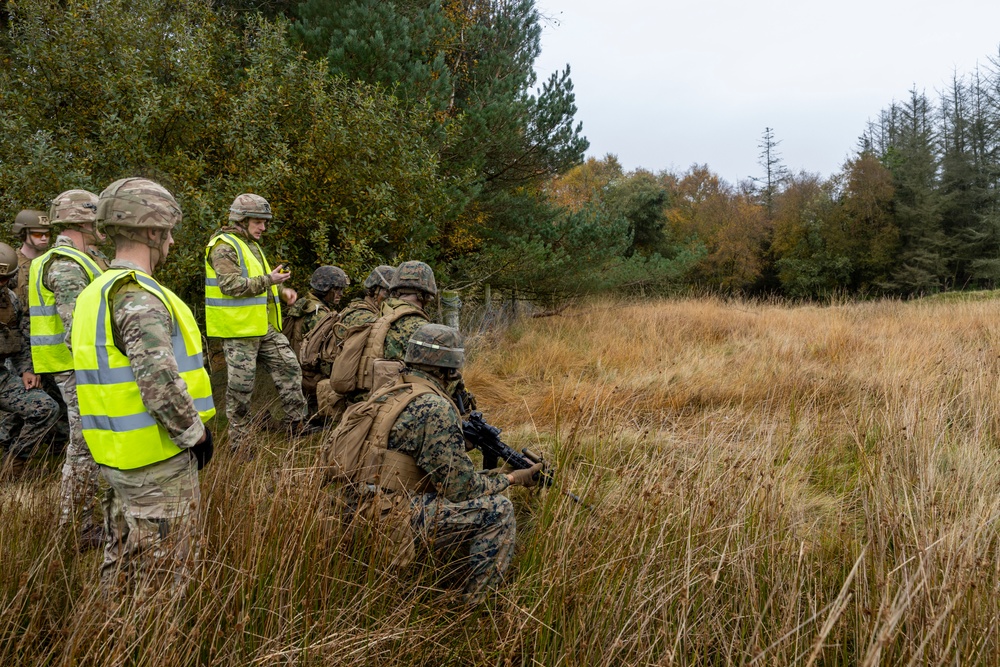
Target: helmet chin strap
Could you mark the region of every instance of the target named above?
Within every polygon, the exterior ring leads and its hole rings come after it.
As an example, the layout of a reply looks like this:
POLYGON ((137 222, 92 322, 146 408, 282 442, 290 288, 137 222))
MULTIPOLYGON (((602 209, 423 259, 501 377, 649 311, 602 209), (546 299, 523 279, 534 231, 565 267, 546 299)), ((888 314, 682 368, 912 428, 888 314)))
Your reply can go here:
POLYGON ((160 246, 155 246, 150 245, 150 267, 155 272, 160 268, 167 257, 162 252, 160 246))

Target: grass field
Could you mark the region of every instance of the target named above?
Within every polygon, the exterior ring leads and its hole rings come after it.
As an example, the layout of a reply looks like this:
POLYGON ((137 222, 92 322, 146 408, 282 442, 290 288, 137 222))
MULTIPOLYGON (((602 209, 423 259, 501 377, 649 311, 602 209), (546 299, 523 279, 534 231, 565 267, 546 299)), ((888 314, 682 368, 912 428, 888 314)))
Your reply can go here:
POLYGON ((261 457, 246 465, 219 454, 203 475, 203 561, 185 601, 175 606, 101 600, 97 588, 97 555, 78 556, 52 528, 56 522, 55 475, 0 490, 0 665, 317 665, 344 664, 395 665, 1000 664, 999 423, 1000 300, 942 300, 797 307, 701 299, 640 303, 594 302, 552 317, 523 321, 501 335, 471 339, 467 382, 490 421, 502 427, 510 445, 540 448, 555 462, 560 485, 587 499, 584 510, 556 490, 510 492, 518 509, 518 548, 507 584, 476 613, 461 612, 448 567, 417 566, 398 574, 372 566, 366 537, 341 525, 330 512, 327 495, 308 480, 321 437, 293 445, 263 434, 261 457))

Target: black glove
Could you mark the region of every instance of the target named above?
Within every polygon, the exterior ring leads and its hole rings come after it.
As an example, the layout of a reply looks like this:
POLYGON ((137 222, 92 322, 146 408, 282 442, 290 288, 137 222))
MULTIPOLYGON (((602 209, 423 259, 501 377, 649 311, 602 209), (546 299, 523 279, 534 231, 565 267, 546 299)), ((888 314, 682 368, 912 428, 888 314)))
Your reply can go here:
POLYGON ((199 471, 203 469, 209 462, 212 458, 214 450, 212 432, 206 426, 204 440, 200 443, 196 444, 190 448, 197 461, 197 466, 199 471))

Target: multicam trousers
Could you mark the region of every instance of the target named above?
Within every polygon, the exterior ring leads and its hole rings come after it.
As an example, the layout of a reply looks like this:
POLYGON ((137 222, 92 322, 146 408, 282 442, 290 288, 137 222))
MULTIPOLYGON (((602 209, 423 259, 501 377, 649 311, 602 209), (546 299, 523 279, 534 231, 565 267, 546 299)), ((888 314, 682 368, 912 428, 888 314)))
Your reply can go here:
POLYGON ((230 442, 234 447, 244 445, 249 432, 252 418, 251 403, 258 363, 271 374, 288 420, 303 421, 307 418, 307 403, 303 394, 301 368, 285 336, 270 326, 266 335, 259 337, 224 339, 223 346, 228 372, 226 399, 226 414, 229 421, 230 442))
POLYGON ((69 424, 70 438, 66 450, 66 459, 62 469, 62 476, 60 486, 60 526, 70 524, 79 511, 81 530, 88 530, 93 524, 93 514, 98 486, 99 470, 84 439, 74 371, 67 371, 54 375, 66 405, 69 424))
POLYGON ((102 583, 111 590, 120 585, 130 585, 157 592, 171 586, 173 592, 183 591, 197 556, 199 530, 198 525, 200 498, 197 464, 190 451, 183 451, 168 460, 133 470, 120 470, 100 465, 100 474, 109 486, 103 501, 107 539, 101 573, 102 583))

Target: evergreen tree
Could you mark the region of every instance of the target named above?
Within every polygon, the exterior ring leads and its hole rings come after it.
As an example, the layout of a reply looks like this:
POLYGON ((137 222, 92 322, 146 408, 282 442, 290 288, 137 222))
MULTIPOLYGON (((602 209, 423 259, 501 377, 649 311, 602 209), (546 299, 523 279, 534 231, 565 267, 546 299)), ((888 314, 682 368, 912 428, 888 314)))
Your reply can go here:
POLYGON ((925 95, 914 89, 905 103, 893 106, 892 116, 896 122, 889 137, 889 148, 884 159, 893 176, 895 193, 895 220, 899 229, 901 246, 897 265, 886 287, 907 294, 939 291, 950 286, 948 262, 950 255, 950 247, 941 225, 941 203, 937 186, 937 176, 939 165, 931 107, 925 95))
POLYGON ((762 184, 760 192, 762 201, 767 211, 768 216, 773 216, 774 210, 774 199, 779 192, 783 184, 789 177, 787 169, 783 163, 778 147, 781 142, 775 139, 773 127, 766 127, 758 147, 761 151, 758 156, 758 163, 764 171, 764 175, 753 179, 755 183, 762 184))
POLYGON ((942 96, 940 113, 941 141, 940 209, 943 234, 948 238, 950 279, 955 286, 963 287, 973 282, 998 278, 988 274, 978 259, 996 256, 998 250, 994 224, 990 218, 995 205, 995 194, 990 188, 990 172, 993 166, 981 159, 984 137, 982 133, 987 125, 982 118, 978 118, 982 108, 976 103, 977 94, 955 75, 949 90, 942 96))
MULTIPOLYGON (((579 163, 588 145, 575 118, 576 108, 569 68, 552 75, 537 91, 534 64, 540 50, 541 25, 534 0, 496 0, 492 1, 446 0, 430 3, 417 0, 350 0, 306 0, 299 7, 300 22, 294 31, 312 57, 326 57, 330 71, 385 85, 408 104, 435 109, 437 123, 428 136, 436 144, 443 172, 470 185, 454 195, 469 203, 461 214, 443 224, 435 242, 440 257, 449 261, 459 255, 484 251, 487 244, 505 244, 511 236, 502 232, 524 225, 518 216, 541 207, 515 204, 522 197, 537 197, 545 181, 579 163)), ((484 261, 462 264, 463 279, 475 281, 495 273, 497 268, 484 261)))

